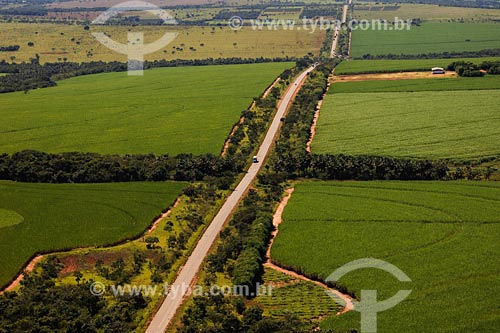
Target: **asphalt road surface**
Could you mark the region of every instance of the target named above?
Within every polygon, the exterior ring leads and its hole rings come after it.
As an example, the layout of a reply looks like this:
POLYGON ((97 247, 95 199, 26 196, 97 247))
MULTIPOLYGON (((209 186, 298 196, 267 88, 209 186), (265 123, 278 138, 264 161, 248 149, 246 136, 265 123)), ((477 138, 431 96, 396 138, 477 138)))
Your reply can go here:
MULTIPOLYGON (((332 43, 331 51, 330 54, 330 58, 334 58, 336 56, 336 52, 339 36, 341 29, 341 27, 336 27, 335 31, 334 32, 334 37, 332 43)), ((352 0, 349 0, 349 3, 343 6, 343 10, 342 19, 341 23, 346 23, 347 19, 347 15, 349 7, 352 3, 352 0)))
POLYGON ((189 290, 188 286, 192 284, 202 264, 210 249, 216 240, 225 223, 230 217, 244 195, 262 167, 262 161, 264 161, 270 151, 281 124, 281 120, 285 115, 291 102, 309 73, 317 66, 313 65, 298 76, 290 86, 279 104, 278 109, 271 125, 258 151, 257 156, 259 163, 253 163, 242 180, 228 198, 201 238, 185 264, 181 269, 175 281, 170 287, 171 292, 166 297, 160 308, 153 318, 145 333, 164 333, 182 303, 185 297, 189 296, 189 290))

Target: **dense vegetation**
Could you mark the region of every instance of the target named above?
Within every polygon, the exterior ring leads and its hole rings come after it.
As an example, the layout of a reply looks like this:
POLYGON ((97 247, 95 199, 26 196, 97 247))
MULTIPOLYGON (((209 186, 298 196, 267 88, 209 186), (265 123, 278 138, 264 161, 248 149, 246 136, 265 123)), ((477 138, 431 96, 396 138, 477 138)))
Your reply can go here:
POLYGON ((0 52, 14 52, 19 50, 20 46, 18 45, 10 45, 8 46, 0 46, 0 52))
POLYGON ((438 161, 383 157, 377 156, 363 155, 349 156, 340 154, 336 155, 328 154, 303 154, 295 156, 291 154, 289 155, 281 155, 272 166, 283 173, 289 178, 316 178, 328 180, 358 180, 362 181, 373 180, 437 180, 446 179, 448 172, 448 168, 446 163, 438 161))
POLYGON ((463 61, 458 61, 450 64, 447 68, 449 70, 455 71, 459 76, 464 77, 481 77, 487 74, 496 75, 500 74, 500 61, 493 61, 483 62, 480 64, 476 64, 471 62, 463 61))
POLYGON ((306 6, 303 10, 301 14, 301 19, 307 18, 308 19, 319 17, 332 17, 335 19, 339 19, 342 13, 343 6, 338 6, 330 5, 328 6, 306 6))
POLYGON ((261 10, 234 10, 226 9, 221 11, 217 14, 214 17, 215 20, 228 20, 233 17, 235 16, 239 17, 243 19, 256 19, 260 16, 261 10))
MULTIPOLYGON (((495 263, 499 253, 496 236, 499 232, 500 183, 494 182, 331 182, 310 181, 298 183, 284 213, 284 221, 272 248, 272 258, 280 264, 311 276, 325 279, 335 270, 348 262, 362 258, 378 258, 388 261, 403 270, 413 281, 408 283, 402 283, 385 272, 374 270, 362 270, 348 274, 338 282, 347 287, 358 296, 361 289, 377 289, 378 300, 387 299, 401 289, 413 289, 408 299, 392 309, 378 315, 378 330, 383 331, 411 332, 442 331, 452 328, 465 332, 479 331, 486 332, 494 330, 499 321, 491 295, 500 292, 499 285, 495 281, 499 268, 495 263)), ((321 327, 341 331, 359 327, 359 314, 354 313, 336 318, 333 314, 321 327)))
POLYGON ((23 280, 23 285, 19 293, 8 293, 0 296, 0 332, 4 333, 13 332, 85 332, 89 333, 106 332, 132 332, 136 327, 133 320, 146 305, 147 299, 141 294, 130 296, 119 297, 112 302, 107 302, 103 299, 92 295, 89 291, 93 281, 83 281, 76 284, 56 285, 54 279, 63 267, 56 258, 50 258, 41 266, 42 272, 38 274, 32 274, 23 280))
POLYGON ((191 181, 202 180, 206 177, 228 177, 229 181, 242 170, 247 161, 230 156, 224 158, 210 154, 202 155, 181 154, 174 157, 163 155, 157 156, 153 154, 143 155, 101 155, 93 153, 66 153, 52 154, 35 151, 23 151, 12 155, 0 154, 0 179, 24 182, 55 183, 97 183, 143 181, 161 181, 170 180, 191 181))
POLYGON ((404 60, 425 59, 462 58, 468 58, 491 57, 500 57, 500 49, 496 48, 497 49, 485 49, 478 51, 435 52, 427 53, 405 54, 397 54, 393 53, 385 54, 373 55, 369 54, 365 54, 361 57, 354 57, 358 60, 362 59, 367 60, 404 60))

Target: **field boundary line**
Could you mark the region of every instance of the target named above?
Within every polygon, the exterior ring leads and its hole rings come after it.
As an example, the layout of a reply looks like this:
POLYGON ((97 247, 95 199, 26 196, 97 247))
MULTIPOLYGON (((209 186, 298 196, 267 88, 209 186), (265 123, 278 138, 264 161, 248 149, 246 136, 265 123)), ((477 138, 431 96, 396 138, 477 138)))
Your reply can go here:
POLYGON ((17 287, 21 282, 24 278, 26 274, 31 273, 35 268, 38 262, 42 260, 44 256, 42 255, 34 255, 34 257, 24 266, 22 271, 9 283, 4 289, 0 291, 0 295, 4 294, 3 293, 11 291, 17 287))
POLYGON ((342 311, 338 311, 336 315, 341 315, 354 309, 353 300, 349 295, 344 294, 337 290, 329 287, 324 283, 320 281, 316 281, 309 278, 294 271, 286 269, 272 262, 271 255, 271 249, 275 239, 277 237, 279 230, 279 226, 283 221, 282 214, 296 188, 293 187, 286 190, 287 195, 283 197, 273 216, 273 226, 276 228, 273 232, 266 252, 267 260, 263 266, 269 268, 300 280, 313 283, 333 293, 345 302, 345 306, 342 311))
POLYGON ((178 197, 177 198, 172 206, 168 210, 155 220, 151 226, 144 235, 148 235, 152 233, 158 226, 160 222, 171 214, 173 209, 177 207, 180 203, 182 198, 178 197))
MULTIPOLYGON (((321 108, 326 97, 329 91, 331 84, 330 79, 329 79, 324 93, 321 98, 318 102, 316 107, 315 110, 313 121, 310 130, 310 136, 306 144, 306 151, 309 153, 313 152, 311 146, 313 141, 316 134, 316 129, 320 114, 321 108)), ((333 71, 332 74, 333 76, 333 71)))

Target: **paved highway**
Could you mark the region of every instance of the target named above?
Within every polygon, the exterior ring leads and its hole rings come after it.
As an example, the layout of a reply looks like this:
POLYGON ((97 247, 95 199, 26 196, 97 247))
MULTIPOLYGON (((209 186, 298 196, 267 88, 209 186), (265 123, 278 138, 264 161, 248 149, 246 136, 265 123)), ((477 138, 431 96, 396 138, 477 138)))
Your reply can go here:
POLYGON ((295 95, 299 90, 307 76, 316 66, 313 65, 298 76, 290 86, 279 104, 276 114, 260 147, 257 156, 260 163, 253 163, 242 180, 228 198, 203 235, 185 264, 179 272, 175 281, 169 289, 173 291, 168 295, 155 315, 145 333, 164 333, 183 301, 189 294, 188 286, 192 284, 202 264, 210 249, 216 240, 225 223, 230 217, 240 201, 257 175, 262 166, 262 161, 264 161, 270 151, 281 124, 281 118, 284 117, 295 95))
MULTIPOLYGON (((339 36, 341 29, 340 25, 335 28, 334 37, 332 43, 331 51, 330 54, 330 58, 334 58, 336 56, 336 52, 339 36)), ((343 8, 342 20, 341 23, 346 23, 348 10, 350 5, 352 5, 352 0, 349 0, 348 4, 344 5, 343 8)))

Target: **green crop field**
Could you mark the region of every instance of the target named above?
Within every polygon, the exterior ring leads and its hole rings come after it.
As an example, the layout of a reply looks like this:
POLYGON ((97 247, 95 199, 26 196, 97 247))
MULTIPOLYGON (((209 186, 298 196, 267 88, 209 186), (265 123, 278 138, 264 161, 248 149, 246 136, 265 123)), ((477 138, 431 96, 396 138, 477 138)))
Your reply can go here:
POLYGON ((445 68, 454 61, 467 61, 479 64, 485 61, 500 61, 500 57, 487 57, 485 58, 480 58, 436 59, 424 59, 402 60, 354 60, 341 62, 335 69, 335 75, 355 74, 389 72, 430 71, 432 67, 441 67, 445 68))
POLYGON ((424 4, 397 4, 397 9, 393 8, 394 4, 388 5, 390 10, 386 10, 387 6, 381 5, 362 4, 355 5, 354 14, 354 18, 360 20, 371 20, 384 19, 390 21, 394 21, 395 17, 402 19, 410 19, 419 18, 428 21, 438 21, 459 20, 474 21, 495 20, 500 18, 500 10, 496 9, 471 8, 444 6, 424 4))
POLYGON ((31 256, 38 252, 77 247, 109 244, 141 233, 161 210, 169 206, 180 193, 185 184, 181 182, 93 184, 31 184, 0 181, 0 267, 0 286, 8 282, 31 256))
POLYGON ((310 282, 301 281, 279 272, 270 269, 266 269, 263 278, 265 287, 272 288, 272 297, 269 295, 263 295, 256 298, 256 301, 263 306, 266 315, 277 317, 282 317, 287 314, 292 314, 302 319, 307 320, 313 319, 315 321, 339 310, 338 305, 331 301, 323 288, 310 282), (293 307, 289 306, 293 303, 293 307), (303 297, 307 295, 310 297, 303 297))
MULTIPOLYGON (((498 277, 500 273, 498 238, 500 231, 500 182, 321 182, 310 181, 297 184, 296 189, 284 213, 284 219, 272 249, 272 258, 283 264, 290 265, 310 274, 318 274, 324 279, 341 266, 354 260, 365 258, 381 259, 397 266, 411 278, 411 282, 400 282, 388 273, 372 269, 366 269, 350 273, 337 281, 358 295, 361 289, 377 290, 379 301, 389 298, 402 289, 412 289, 408 299, 391 309, 377 315, 379 332, 493 332, 500 326, 500 319, 496 297, 500 292, 498 277)), ((353 313, 338 317, 331 313, 331 317, 324 321, 322 326, 344 332, 349 328, 359 328, 359 313, 353 313)))
POLYGON ((341 82, 335 83, 329 91, 330 94, 347 93, 382 92, 407 92, 430 91, 444 91, 467 90, 481 90, 500 89, 500 75, 487 75, 489 76, 471 78, 467 77, 447 78, 441 78, 421 79, 395 80, 384 80, 341 82))
POLYGON ((312 145, 312 151, 319 153, 367 154, 402 157, 429 158, 471 159, 496 156, 500 153, 499 141, 500 137, 500 116, 498 112, 498 101, 500 97, 500 90, 471 90, 469 91, 440 91, 328 94, 321 109, 316 135, 312 145))
POLYGON ((244 58, 271 57, 302 57, 311 52, 318 55, 324 38, 324 31, 317 29, 315 33, 303 30, 268 30, 256 31, 249 27, 245 27, 238 31, 234 31, 225 25, 220 27, 172 26, 163 27, 147 26, 132 27, 126 26, 91 26, 89 31, 84 30, 83 25, 51 24, 0 23, 0 45, 19 45, 20 49, 16 52, 0 52, 0 61, 4 60, 10 63, 13 56, 16 63, 29 60, 38 54, 41 62, 54 62, 66 60, 72 62, 107 61, 127 61, 127 56, 113 51, 98 42, 93 36, 92 32, 104 32, 118 42, 126 44, 129 30, 144 33, 144 40, 146 44, 154 42, 167 32, 179 33, 176 39, 158 51, 145 56, 145 60, 158 60, 222 58, 239 57, 244 58), (31 42, 34 46, 27 46, 31 42))
POLYGON ((269 63, 265 64, 165 68, 145 71, 142 77, 127 76, 127 73, 109 73, 78 77, 58 82, 58 87, 41 89, 24 94, 20 92, 0 95, 0 118, 0 152, 14 152, 26 149, 33 149, 50 152, 77 151, 124 154, 131 153, 219 153, 232 125, 237 121, 242 111, 249 106, 253 98, 260 95, 284 69, 294 65, 290 63, 269 63))
POLYGON ((358 29, 353 32, 351 57, 361 57, 366 54, 376 55, 389 54, 417 54, 450 52, 473 51, 488 49, 500 48, 500 25, 496 23, 446 23, 426 22, 419 26, 412 26, 410 30, 364 30, 358 29))

